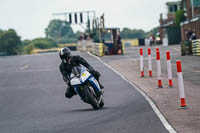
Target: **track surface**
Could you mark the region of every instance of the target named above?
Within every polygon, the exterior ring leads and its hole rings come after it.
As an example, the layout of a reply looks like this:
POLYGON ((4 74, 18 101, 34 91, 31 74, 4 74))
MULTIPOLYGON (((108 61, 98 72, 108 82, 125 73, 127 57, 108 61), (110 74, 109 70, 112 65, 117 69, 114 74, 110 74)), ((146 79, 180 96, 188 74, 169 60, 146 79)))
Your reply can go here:
POLYGON ((66 86, 59 71, 58 66, 60 62, 57 53, 48 54, 25 56, 19 56, 1 57, 0 60, 0 133, 134 133, 166 133, 168 132, 164 127, 152 109, 142 96, 129 84, 99 61, 85 53, 75 53, 80 55, 87 59, 94 68, 102 73, 101 80, 105 87, 105 106, 103 109, 96 111, 93 110, 90 105, 83 103, 78 96, 75 96, 71 99, 66 99, 64 96, 66 86))

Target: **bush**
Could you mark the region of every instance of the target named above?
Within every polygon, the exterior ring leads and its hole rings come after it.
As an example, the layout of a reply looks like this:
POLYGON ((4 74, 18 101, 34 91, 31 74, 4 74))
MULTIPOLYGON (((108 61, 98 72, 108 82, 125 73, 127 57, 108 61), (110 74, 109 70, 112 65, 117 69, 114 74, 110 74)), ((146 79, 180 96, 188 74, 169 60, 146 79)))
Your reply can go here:
POLYGON ((37 38, 31 41, 27 44, 25 44, 24 49, 24 53, 27 54, 32 54, 33 50, 37 48, 40 49, 47 49, 55 47, 59 47, 58 46, 53 40, 44 38, 37 38))
POLYGON ((32 45, 36 48, 42 49, 46 49, 50 48, 57 47, 57 45, 53 40, 49 39, 42 38, 39 38, 32 40, 30 44, 28 45, 32 45))
POLYGON ((24 53, 27 54, 32 54, 32 52, 35 47, 32 45, 28 45, 24 47, 24 53))
POLYGON ((0 52, 3 53, 7 53, 4 55, 16 55, 21 53, 22 51, 22 47, 23 47, 20 36, 19 37, 14 29, 8 29, 10 30, 4 31, 0 30, 0 52))

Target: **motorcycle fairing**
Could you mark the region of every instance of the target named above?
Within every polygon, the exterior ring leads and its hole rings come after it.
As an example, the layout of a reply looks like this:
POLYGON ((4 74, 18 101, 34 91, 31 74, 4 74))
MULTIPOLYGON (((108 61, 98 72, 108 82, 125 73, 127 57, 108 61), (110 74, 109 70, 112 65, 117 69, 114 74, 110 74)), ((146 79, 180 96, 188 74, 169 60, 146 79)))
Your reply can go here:
POLYGON ((101 91, 100 90, 100 87, 98 82, 97 81, 94 77, 93 77, 89 78, 89 80, 90 82, 97 92, 101 91))

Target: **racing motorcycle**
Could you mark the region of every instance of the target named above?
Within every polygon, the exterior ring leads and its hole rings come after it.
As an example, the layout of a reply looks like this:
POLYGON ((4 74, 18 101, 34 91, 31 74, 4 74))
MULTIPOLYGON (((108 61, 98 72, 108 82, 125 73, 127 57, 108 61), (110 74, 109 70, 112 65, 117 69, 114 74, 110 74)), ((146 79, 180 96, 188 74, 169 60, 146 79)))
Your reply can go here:
POLYGON ((102 89, 100 88, 99 84, 96 79, 92 76, 86 68, 82 66, 74 66, 70 75, 70 82, 75 91, 80 97, 84 102, 89 104, 96 110, 103 107, 104 106, 103 93, 102 89))

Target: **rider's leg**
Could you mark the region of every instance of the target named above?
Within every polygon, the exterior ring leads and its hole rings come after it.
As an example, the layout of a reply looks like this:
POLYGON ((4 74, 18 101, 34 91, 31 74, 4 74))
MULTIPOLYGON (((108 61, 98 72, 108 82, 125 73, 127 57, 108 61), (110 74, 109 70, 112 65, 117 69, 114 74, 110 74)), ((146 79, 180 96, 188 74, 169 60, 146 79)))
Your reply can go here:
POLYGON ((76 93, 73 88, 72 86, 68 86, 66 89, 65 96, 66 98, 70 98, 74 96, 75 94, 76 96, 76 93))
POLYGON ((100 83, 99 78, 101 74, 97 71, 93 71, 91 74, 93 75, 98 82, 100 86, 101 90, 102 89, 105 87, 100 83))
POLYGON ((95 78, 98 82, 100 86, 101 90, 102 89, 105 87, 100 83, 99 78, 100 77, 95 77, 95 78))

